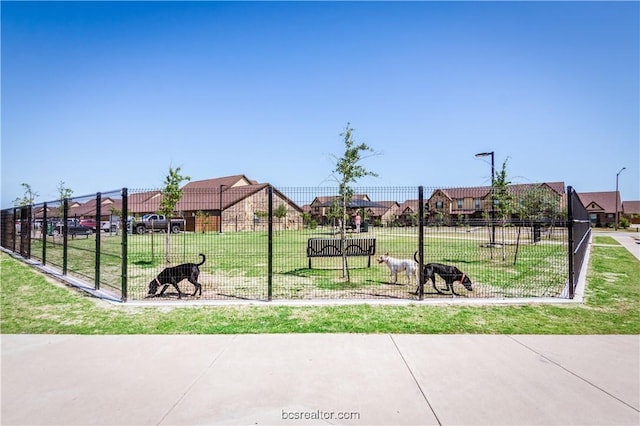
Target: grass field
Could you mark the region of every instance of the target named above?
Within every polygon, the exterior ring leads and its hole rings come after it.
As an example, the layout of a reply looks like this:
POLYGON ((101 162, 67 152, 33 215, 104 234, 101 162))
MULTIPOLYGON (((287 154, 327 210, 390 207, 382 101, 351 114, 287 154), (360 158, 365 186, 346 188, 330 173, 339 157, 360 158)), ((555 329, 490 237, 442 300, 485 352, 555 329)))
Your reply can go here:
MULTIPOLYGON (((456 290, 464 296, 485 298, 507 297, 558 296, 562 291, 568 275, 566 261, 566 234, 559 229, 536 244, 531 243, 527 229, 505 228, 504 261, 502 248, 487 248, 488 228, 450 227, 425 228, 425 262, 438 262, 456 265, 475 282, 472 294, 460 287, 456 290)), ((371 267, 366 267, 369 259, 362 257, 349 257, 350 282, 342 277, 341 258, 313 258, 311 270, 306 255, 307 239, 331 236, 329 229, 319 228, 314 230, 292 231, 275 231, 273 239, 273 263, 272 294, 274 299, 330 299, 358 298, 373 299, 388 298, 415 299, 415 279, 410 287, 405 276, 400 276, 396 284, 391 282, 388 268, 371 259, 371 267)), ((206 253, 207 261, 201 268, 200 281, 203 285, 203 299, 234 299, 267 300, 268 282, 268 235, 264 232, 231 232, 222 234, 183 233, 169 236, 172 264, 199 261, 198 253, 206 253)), ((144 300, 150 280, 165 267, 166 234, 128 235, 128 299, 144 300)), ((417 228, 376 228, 367 233, 349 235, 353 237, 376 238, 376 254, 388 253, 397 258, 412 258, 417 246, 417 228)), ((121 237, 102 234, 101 242, 100 284, 102 288, 111 288, 117 293, 121 286, 121 237)), ((95 237, 69 239, 69 272, 91 283, 95 278, 95 237)), ((62 247, 60 239, 54 240, 50 238, 47 243, 47 263, 62 267, 62 247)), ((33 240, 32 255, 37 258, 42 251, 42 240, 33 240)), ((425 288, 425 297, 441 297, 430 286, 425 288)), ((186 282, 180 285, 183 292, 191 292, 193 287, 186 282)), ((167 291, 168 297, 175 297, 175 291, 167 291)), ((501 229, 496 239, 500 241, 501 229)))
POLYGON ((465 333, 510 334, 640 334, 640 264, 624 247, 593 246, 589 269, 585 303, 566 305, 531 304, 516 306, 435 306, 416 303, 399 306, 355 305, 337 306, 309 306, 301 307, 270 305, 214 306, 183 307, 179 308, 116 306, 86 296, 36 272, 30 267, 4 253, 0 254, 0 294, 2 313, 0 323, 1 333, 143 334, 284 333, 465 333))

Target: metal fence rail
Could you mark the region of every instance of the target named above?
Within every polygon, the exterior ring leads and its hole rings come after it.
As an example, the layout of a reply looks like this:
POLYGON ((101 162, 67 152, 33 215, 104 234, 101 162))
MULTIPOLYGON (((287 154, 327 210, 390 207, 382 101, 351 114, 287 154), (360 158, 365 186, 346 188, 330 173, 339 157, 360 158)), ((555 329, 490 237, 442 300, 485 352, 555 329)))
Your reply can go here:
MULTIPOLYGON (((200 263, 200 252, 206 256, 197 280, 202 286, 202 300, 409 299, 453 297, 441 276, 419 287, 420 264, 439 263, 454 266, 472 280, 472 291, 455 282, 452 289, 462 297, 485 298, 562 296, 568 282, 575 283, 574 276, 581 265, 574 253, 571 236, 576 223, 566 212, 576 204, 566 205, 566 195, 549 191, 514 189, 509 199, 497 202, 490 188, 356 188, 344 225, 335 205, 340 203, 337 188, 274 188, 267 184, 247 187, 226 187, 186 190, 176 209, 180 212, 167 223, 157 215, 162 197, 159 190, 126 189, 1 211, 2 247, 54 266, 124 300, 148 300, 149 284, 163 269, 185 263, 200 263), (308 259, 310 243, 334 247, 323 255, 308 259), (85 237, 74 226, 91 224, 93 218, 95 231, 85 237), (370 256, 353 246, 365 244, 370 256), (349 247, 347 257, 341 256, 340 247, 349 247), (505 214, 500 203, 510 203, 505 214), (409 274, 398 266, 409 265, 409 274)), ((186 280, 178 283, 183 298, 190 300, 195 287, 186 280)), ((171 286, 153 300, 175 299, 179 293, 171 286)), ((573 191, 569 187, 569 200, 580 203, 573 191)), ((568 297, 573 297, 573 283, 568 297)))

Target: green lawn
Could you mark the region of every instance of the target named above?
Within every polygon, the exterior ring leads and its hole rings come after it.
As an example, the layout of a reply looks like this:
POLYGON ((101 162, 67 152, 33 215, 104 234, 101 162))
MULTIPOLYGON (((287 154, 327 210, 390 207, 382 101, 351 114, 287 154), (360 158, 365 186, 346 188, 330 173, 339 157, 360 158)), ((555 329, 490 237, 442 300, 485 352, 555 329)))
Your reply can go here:
POLYGON ((510 334, 640 334, 640 263, 622 247, 594 246, 590 262, 585 304, 557 305, 530 304, 518 306, 438 306, 415 303, 401 306, 360 305, 299 307, 270 305, 206 306, 173 308, 163 307, 134 307, 126 305, 111 305, 86 296, 55 282, 5 254, 0 254, 0 293, 2 312, 0 323, 1 333, 140 334, 288 333, 463 333, 510 334))
MULTIPOLYGON (((501 297, 558 296, 562 290, 568 274, 566 262, 566 236, 560 228, 536 244, 531 243, 527 229, 505 228, 505 260, 501 249, 485 247, 488 237, 487 228, 431 227, 425 231, 425 261, 452 264, 464 271, 474 281, 474 292, 469 296, 490 298, 501 297)), ((313 269, 308 268, 306 248, 308 238, 331 237, 329 229, 319 228, 314 230, 275 231, 273 239, 273 264, 272 291, 274 299, 294 299, 387 298, 416 299, 408 293, 415 290, 415 282, 410 286, 406 286, 406 276, 399 276, 399 285, 390 284, 388 268, 371 260, 373 266, 367 267, 367 257, 349 257, 350 281, 346 283, 342 275, 340 258, 312 259, 313 269)), ((169 236, 172 264, 199 261, 198 253, 205 253, 208 261, 202 266, 200 281, 203 285, 203 299, 235 299, 266 300, 268 276, 268 237, 266 232, 229 232, 222 234, 183 233, 169 236)), ((128 300, 143 300, 150 280, 166 266, 166 234, 149 234, 128 236, 128 300)), ((412 259, 417 246, 417 228, 374 228, 366 234, 351 234, 357 237, 376 238, 376 254, 389 253, 392 257, 412 259)), ((69 240, 69 273, 78 276, 91 283, 95 276, 95 237, 81 238, 69 240)), ((121 237, 103 235, 100 274, 100 286, 119 289, 121 285, 121 237)), ((60 267, 62 263, 62 247, 56 239, 47 243, 47 262, 60 267)), ((37 257, 42 251, 42 242, 34 239, 31 253, 37 257)), ((180 285, 183 292, 191 292, 193 288, 188 282, 180 285)), ((426 297, 441 297, 428 287, 426 297)), ((497 239, 501 238, 502 231, 498 228, 497 239)), ((460 293, 466 296, 466 291, 460 286, 460 293)))
POLYGON ((593 243, 598 244, 605 244, 616 245, 620 246, 620 244, 617 240, 612 237, 608 236, 594 236, 593 239, 593 243))

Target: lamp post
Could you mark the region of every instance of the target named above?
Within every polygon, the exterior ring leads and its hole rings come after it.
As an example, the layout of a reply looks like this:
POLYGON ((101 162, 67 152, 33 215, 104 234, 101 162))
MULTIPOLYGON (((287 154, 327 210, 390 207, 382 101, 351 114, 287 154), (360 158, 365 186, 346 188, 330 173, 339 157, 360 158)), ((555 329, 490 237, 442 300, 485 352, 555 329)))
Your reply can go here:
POLYGON ((489 152, 484 152, 476 154, 475 157, 477 158, 489 156, 491 157, 491 213, 492 231, 490 244, 493 246, 495 243, 495 202, 493 194, 494 192, 495 173, 494 156, 494 151, 489 152))
POLYGON ((223 188, 227 186, 228 185, 221 184, 219 187, 219 207, 220 211, 219 226, 219 233, 223 235, 223 198, 222 196, 223 192, 223 188))
POLYGON ((616 204, 615 213, 615 230, 618 230, 619 224, 618 200, 618 182, 620 173, 626 169, 626 167, 623 167, 616 175, 616 188, 615 197, 616 201, 615 206, 616 204))

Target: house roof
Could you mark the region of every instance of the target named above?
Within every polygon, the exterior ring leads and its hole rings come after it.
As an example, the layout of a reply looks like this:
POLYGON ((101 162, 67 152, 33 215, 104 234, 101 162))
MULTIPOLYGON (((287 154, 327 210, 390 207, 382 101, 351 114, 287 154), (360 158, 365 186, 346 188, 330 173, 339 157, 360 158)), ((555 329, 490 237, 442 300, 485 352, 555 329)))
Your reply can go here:
POLYGON ((407 200, 401 204, 400 205, 397 211, 401 214, 399 215, 410 213, 418 212, 419 205, 418 204, 419 200, 407 200))
POLYGON ((192 189, 198 189, 207 188, 205 189, 219 188, 220 186, 224 186, 228 188, 248 185, 257 184, 257 181, 251 180, 244 175, 232 175, 234 176, 229 176, 202 180, 190 182, 183 186, 183 190, 192 189))
MULTIPOLYGON (((222 202, 222 210, 227 209, 241 201, 271 186, 267 183, 259 184, 243 175, 236 175, 190 182, 182 187, 182 196, 176 207, 176 211, 205 211, 220 210, 222 202)), ((134 192, 129 194, 129 211, 133 214, 155 212, 159 210, 162 197, 161 191, 134 192)), ((274 187, 274 194, 288 203, 293 208, 299 210, 301 208, 274 187)))
POLYGON ((623 210, 625 214, 640 214, 640 201, 624 201, 623 204, 623 210))
POLYGON ((141 192, 129 191, 128 196, 128 210, 129 214, 145 213, 157 211, 160 207, 160 201, 162 198, 161 191, 157 190, 150 191, 145 191, 141 192))
MULTIPOLYGON (((311 203, 310 206, 313 207, 317 206, 319 204, 324 204, 332 201, 341 197, 338 195, 333 196, 316 196, 311 203)), ((371 201, 367 194, 355 194, 352 196, 352 200, 362 200, 371 201)))
MULTIPOLYGON (((96 215, 96 211, 97 203, 96 198, 93 198, 88 201, 84 203, 80 204, 76 204, 69 208, 69 213, 67 214, 71 217, 94 216, 96 215)), ((111 198, 107 197, 101 199, 101 215, 106 215, 110 213, 110 209, 113 208, 120 209, 122 204, 120 199, 115 200, 111 198)))
POLYGON ((619 192, 613 191, 606 191, 604 192, 587 192, 577 193, 583 205, 589 210, 594 211, 601 211, 605 213, 615 213, 616 209, 616 199, 619 213, 622 211, 622 203, 620 200, 619 192))
POLYGON ((249 185, 244 185, 226 188, 222 188, 222 192, 220 192, 220 187, 216 186, 212 187, 188 188, 183 189, 183 194, 181 199, 175 207, 179 211, 216 210, 220 210, 221 202, 223 210, 260 191, 268 187, 270 184, 253 184, 249 185))
POLYGON ((399 208, 399 203, 395 201, 377 201, 376 203, 384 207, 372 207, 368 209, 372 214, 373 216, 377 216, 381 217, 391 210, 395 210, 399 208))
MULTIPOLYGON (((488 197, 491 191, 491 186, 481 186, 478 187, 441 188, 434 190, 429 199, 430 199, 439 192, 440 192, 451 200, 469 198, 484 198, 488 197)), ((546 182, 542 183, 520 184, 509 185, 507 189, 512 194, 521 194, 537 187, 545 187, 550 189, 559 195, 563 195, 565 192, 565 186, 564 182, 546 182)))

